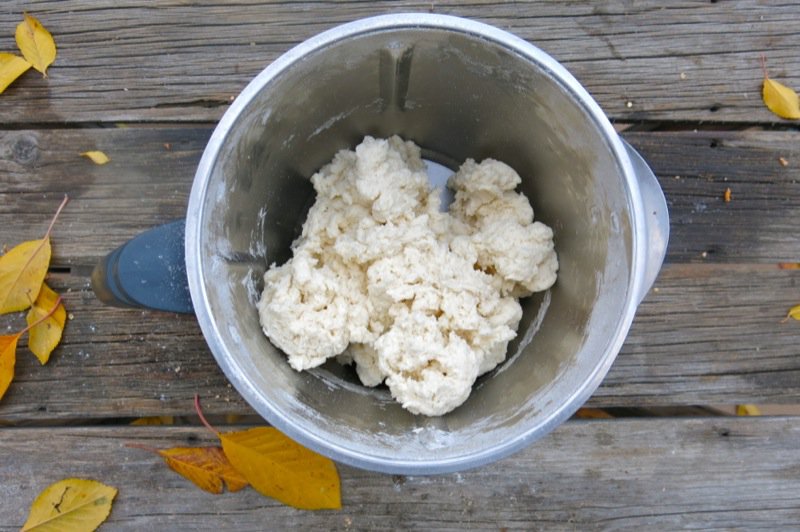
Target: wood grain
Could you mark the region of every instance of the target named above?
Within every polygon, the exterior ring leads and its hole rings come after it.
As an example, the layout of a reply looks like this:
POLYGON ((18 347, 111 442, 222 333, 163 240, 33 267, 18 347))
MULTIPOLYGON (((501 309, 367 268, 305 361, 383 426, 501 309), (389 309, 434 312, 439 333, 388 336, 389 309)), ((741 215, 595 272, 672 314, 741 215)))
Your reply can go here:
MULTIPOLYGON (((72 198, 54 231, 54 260, 57 265, 87 267, 130 238, 160 223, 183 217, 196 167, 211 130, 210 126, 69 129, 0 131, 0 246, 40 237, 65 193, 72 198), (90 149, 99 149, 111 156, 111 163, 99 167, 77 154, 90 149)), ((800 211, 800 134, 795 131, 692 131, 684 132, 627 132, 623 134, 647 159, 658 176, 667 198, 671 220, 671 235, 667 261, 672 262, 724 263, 774 263, 800 259, 800 233, 796 229, 800 211), (732 202, 723 202, 725 188, 732 189, 732 202)))
POLYGON ((800 261, 800 233, 795 222, 800 213, 800 133, 794 132, 718 131, 653 132, 627 132, 622 134, 643 155, 658 176, 668 202, 671 231, 667 260, 671 262, 719 262, 734 263, 800 261), (725 191, 731 189, 731 201, 724 202, 725 191))
POLYGON ((590 401, 598 405, 654 405, 677 404, 800 403, 800 362, 797 355, 798 323, 782 323, 787 310, 800 300, 800 270, 781 270, 776 266, 729 266, 669 264, 665 266, 653 289, 640 306, 630 332, 621 352, 604 382, 590 401))
POLYGON ((0 131, 0 222, 5 225, 0 244, 12 244, 41 236, 64 194, 68 194, 71 200, 53 232, 55 263, 60 265, 93 264, 103 255, 147 228, 184 216, 193 176, 203 148, 211 132, 210 128, 113 128, 0 131), (94 149, 104 151, 112 160, 107 164, 99 167, 78 153, 94 149))
POLYGON ((563 63, 587 88, 614 120, 724 121, 778 123, 782 120, 765 109, 760 99, 761 72, 758 55, 766 53, 771 76, 789 85, 800 86, 800 58, 796 53, 800 38, 796 23, 797 6, 786 3, 770 5, 754 0, 727 2, 688 2, 669 6, 658 0, 639 2, 528 2, 460 1, 302 2, 243 0, 232 4, 220 1, 192 2, 165 0, 157 2, 94 0, 9 0, 0 14, 0 50, 14 51, 13 32, 24 10, 36 15, 54 35, 60 52, 46 79, 31 71, 9 88, 0 100, 0 114, 5 124, 18 124, 131 121, 217 121, 235 95, 260 71, 295 44, 333 26, 370 15, 414 11, 458 15, 489 23, 534 43, 563 63))
POLYGON ((796 447, 800 429, 794 418, 698 418, 692 419, 604 420, 569 422, 511 458, 474 470, 455 474, 425 477, 391 476, 367 472, 340 465, 343 507, 340 511, 300 512, 261 496, 251 489, 215 496, 201 491, 166 467, 156 455, 124 446, 131 442, 155 447, 211 445, 216 439, 202 428, 130 427, 38 429, 7 429, 0 432, 0 446, 13 460, 0 470, 0 512, 4 517, 0 530, 16 530, 24 521, 33 498, 47 485, 68 475, 95 478, 120 489, 105 528, 116 530, 263 530, 266 523, 275 530, 499 530, 566 529, 570 530, 721 529, 796 528, 800 523, 800 463, 796 447))
MULTIPOLYGON (((800 270, 781 270, 776 266, 668 265, 638 312, 626 342, 605 380, 589 401, 588 405, 629 407, 708 404, 767 403, 800 403, 800 359, 797 355, 798 323, 780 323, 788 308, 800 300, 800 270)), ((67 310, 71 314, 61 344, 43 368, 21 343, 18 353, 15 379, 0 405, 0 422, 24 424, 62 420, 193 414, 193 394, 201 394, 208 414, 247 414, 252 412, 219 370, 193 317, 151 311, 118 309, 104 306, 95 299, 86 277, 69 274, 51 274, 50 285, 64 296, 67 310)))
MULTIPOLYGON (((193 317, 105 307, 96 301, 88 283, 91 269, 101 256, 143 230, 183 215, 195 165, 210 133, 210 127, 149 127, 0 131, 0 220, 2 244, 10 245, 40 236, 64 193, 72 198, 55 228, 53 286, 64 294, 72 316, 61 346, 44 369, 21 349, 15 382, 0 405, 0 420, 16 423, 37 423, 56 420, 191 413, 191 397, 198 392, 205 396, 209 413, 245 413, 250 411, 216 366, 193 317), (105 166, 96 166, 77 153, 91 149, 103 149, 113 160, 105 166)), ((667 262, 654 292, 643 302, 623 350, 590 404, 597 406, 679 405, 750 402, 797 402, 800 398, 800 359, 797 355, 795 322, 780 324, 788 308, 800 301, 799 270, 780 270, 776 262, 800 260, 800 239, 794 222, 800 215, 800 150, 796 132, 700 132, 626 132, 625 137, 649 159, 665 190, 671 210, 672 232, 667 262), (733 201, 725 204, 721 194, 730 185, 733 201)), ((7 317, 0 324, 12 325, 7 317)))
MULTIPOLYGON (((191 426, 133 427, 130 418, 173 415, 193 420, 192 397, 200 392, 206 413, 218 420, 259 420, 218 369, 193 317, 102 306, 88 284, 91 269, 102 256, 144 230, 183 216, 196 166, 214 125, 248 81, 296 43, 341 23, 376 14, 417 11, 464 16, 503 28, 542 48, 570 69, 653 168, 666 194, 671 216, 671 238, 664 269, 639 310, 621 353, 588 405, 651 413, 697 404, 800 403, 799 323, 780 323, 789 307, 800 302, 800 269, 781 269, 777 263, 800 261, 800 129, 768 112, 760 99, 762 52, 772 78, 800 89, 798 3, 768 3, 757 0, 694 2, 409 1, 161 0, 7 0, 0 11, 0 51, 15 51, 14 30, 24 11, 36 15, 55 36, 59 54, 46 79, 31 70, 0 95, 0 248, 42 236, 64 193, 72 198, 53 232, 54 254, 49 283, 64 296, 69 316, 62 343, 43 368, 20 342, 15 379, 0 405, 0 446, 5 460, 0 474, 0 531, 19 529, 35 496, 48 484, 66 477, 96 478, 120 488, 107 528, 115 530, 503 530, 800 529, 800 426, 795 418, 667 418, 571 420, 515 456, 473 471, 433 477, 387 476, 340 466, 344 508, 338 512, 299 512, 248 491, 212 497, 167 469, 156 455, 124 446, 132 442, 157 447, 217 443, 205 429, 191 426), (108 153, 112 162, 98 167, 77 154, 94 148, 108 153)), ((0 316, 0 332, 6 334, 24 327, 22 315, 0 316)))

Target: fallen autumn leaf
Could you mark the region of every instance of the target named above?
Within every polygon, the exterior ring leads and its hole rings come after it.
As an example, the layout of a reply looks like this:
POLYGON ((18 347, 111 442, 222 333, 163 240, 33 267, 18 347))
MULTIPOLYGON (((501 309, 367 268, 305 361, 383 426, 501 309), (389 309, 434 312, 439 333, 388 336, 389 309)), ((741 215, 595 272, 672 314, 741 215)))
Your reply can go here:
POLYGON ((763 78, 762 98, 767 108, 775 114, 786 119, 800 119, 800 98, 796 92, 791 88, 776 81, 769 78, 766 69, 766 58, 762 55, 761 57, 764 80, 763 78))
POLYGON ((299 509, 315 510, 320 509, 341 509, 339 476, 332 461, 301 446, 272 427, 257 427, 245 431, 220 433, 219 437, 225 454, 233 465, 250 483, 256 491, 299 509))
POLYGON ((79 154, 88 158, 98 165, 103 165, 110 162, 110 158, 102 151, 87 151, 79 154))
POLYGON ((0 314, 24 310, 31 306, 37 298, 48 269, 51 255, 50 234, 58 216, 69 199, 66 195, 50 224, 45 235, 42 239, 24 242, 16 246, 0 257, 0 314))
POLYGON ((128 444, 129 447, 138 448, 156 453, 163 458, 168 467, 193 483, 202 490, 215 494, 220 494, 223 490, 223 482, 231 492, 239 491, 247 486, 248 482, 232 465, 220 447, 178 447, 166 449, 157 449, 137 444, 128 444))
POLYGON ((49 65, 52 64, 56 57, 56 46, 53 38, 49 31, 33 16, 25 14, 23 21, 18 24, 15 35, 16 41, 19 48, 25 58, 32 66, 46 77, 46 71, 49 65))
POLYGON ((315 510, 320 509, 341 509, 340 480, 334 462, 302 446, 272 427, 258 427, 243 431, 224 433, 215 430, 203 416, 199 403, 199 397, 195 396, 196 411, 204 425, 218 436, 222 444, 222 449, 232 465, 250 484, 259 493, 299 509, 315 510))
POLYGON ((16 357, 16 349, 18 341, 22 333, 14 335, 6 335, 0 336, 0 399, 2 398, 13 380, 16 357))
POLYGON ((785 322, 792 318, 796 320, 800 321, 800 305, 796 305, 789 310, 786 316, 781 322, 785 322))
POLYGON ((14 81, 25 72, 33 66, 23 58, 16 55, 4 52, 0 52, 0 95, 14 81))
POLYGON ((66 311, 60 300, 60 296, 45 284, 43 284, 36 300, 26 316, 26 321, 30 327, 28 344, 29 348, 39 360, 42 365, 46 364, 52 352, 60 341, 66 320, 66 311))
POLYGON ((764 82, 762 94, 766 106, 775 114, 786 119, 800 119, 800 99, 794 90, 772 79, 766 78, 764 82))
POLYGON ((15 335, 0 336, 0 398, 1 400, 14 377, 14 370, 16 358, 16 349, 19 338, 26 332, 32 329, 48 319, 61 307, 61 297, 58 296, 49 312, 41 317, 36 321, 30 324, 24 329, 15 335))
POLYGON ((740 404, 736 406, 736 412, 737 416, 757 416, 762 415, 758 407, 754 405, 750 404, 740 404))
POLYGON ((22 532, 31 531, 87 532, 97 529, 107 518, 111 510, 113 500, 117 493, 117 489, 94 480, 75 478, 69 478, 54 483, 43 490, 33 502, 28 519, 22 528, 22 532))

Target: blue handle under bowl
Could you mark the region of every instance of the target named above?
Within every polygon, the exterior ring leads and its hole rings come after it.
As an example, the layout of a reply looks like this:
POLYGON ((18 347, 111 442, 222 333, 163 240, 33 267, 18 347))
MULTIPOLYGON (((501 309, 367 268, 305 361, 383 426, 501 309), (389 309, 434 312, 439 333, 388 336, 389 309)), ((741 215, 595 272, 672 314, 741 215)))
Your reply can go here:
POLYGON ((114 306, 144 308, 181 313, 194 313, 187 278, 184 246, 185 220, 179 220, 152 229, 134 238, 107 255, 94 269, 91 280, 93 289, 98 299, 104 303, 114 306))

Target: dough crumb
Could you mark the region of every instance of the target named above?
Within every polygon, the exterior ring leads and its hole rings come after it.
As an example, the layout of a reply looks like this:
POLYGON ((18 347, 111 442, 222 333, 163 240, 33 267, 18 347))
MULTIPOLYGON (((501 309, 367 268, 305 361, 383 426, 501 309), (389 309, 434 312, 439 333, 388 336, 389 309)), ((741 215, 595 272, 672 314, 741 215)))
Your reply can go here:
POLYGON ((522 313, 518 299, 554 285, 558 267, 551 228, 535 220, 528 198, 514 189, 522 180, 510 166, 496 160, 466 161, 447 183, 456 196, 448 212, 440 212, 438 192, 430 187, 418 146, 395 136, 388 139, 365 138, 354 151, 344 150, 310 179, 318 195, 298 238, 292 245, 293 257, 283 265, 272 265, 264 276, 265 286, 258 305, 261 324, 267 337, 288 356, 289 365, 299 371, 315 367, 335 356, 341 363, 354 363, 361 382, 368 387, 386 383, 393 397, 412 413, 437 416, 455 409, 467 399, 476 378, 505 360, 508 342, 515 337, 522 313))

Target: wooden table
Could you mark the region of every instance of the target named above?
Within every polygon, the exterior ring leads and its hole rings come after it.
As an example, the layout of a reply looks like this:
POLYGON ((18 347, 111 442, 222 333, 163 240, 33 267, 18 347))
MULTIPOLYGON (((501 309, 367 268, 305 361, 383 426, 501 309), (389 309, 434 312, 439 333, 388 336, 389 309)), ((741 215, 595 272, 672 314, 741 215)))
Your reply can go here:
MULTIPOLYGON (((336 24, 383 12, 422 11, 460 15, 498 26, 531 41, 559 60, 587 87, 626 138, 652 165, 668 198, 672 232, 666 263, 654 288, 643 303, 623 350, 587 407, 619 407, 624 412, 656 412, 655 407, 752 403, 800 404, 800 322, 780 323, 789 308, 800 303, 800 270, 781 269, 779 263, 800 261, 800 129, 763 108, 759 56, 765 52, 771 76, 800 90, 800 2, 659 2, 331 2, 71 0, 10 0, 0 10, 0 50, 16 50, 12 33, 24 10, 36 15, 53 33, 60 52, 46 79, 31 71, 0 96, 0 246, 40 237, 65 192, 72 198, 55 228, 50 282, 63 296, 70 316, 61 345, 44 368, 20 345, 15 382, 0 404, 0 530, 18 530, 38 492, 53 481, 72 476, 96 478, 120 488, 105 530, 418 529, 603 529, 800 527, 800 421, 795 417, 646 416, 568 421, 542 440, 506 460, 464 473, 430 477, 387 476, 341 466, 343 510, 313 513, 288 508, 251 491, 213 496, 200 491, 164 466, 156 456, 124 446, 133 442, 159 447, 198 444, 212 440, 192 416, 192 395, 202 393, 207 414, 219 422, 253 423, 253 413, 222 375, 204 342, 194 317, 105 307, 94 299, 88 274, 103 255, 145 229, 183 216, 196 164, 215 123, 249 79, 294 44, 336 24), (130 421, 145 416, 175 416, 171 426, 131 426, 130 421), (77 153, 97 149, 108 153, 112 163, 96 167, 77 153), (722 200, 726 187, 733 191, 730 203, 722 200)), ((5 317, 0 325, 16 328, 22 320, 5 317)))

